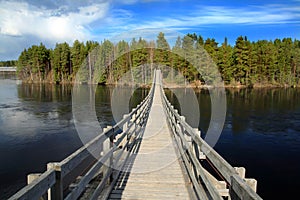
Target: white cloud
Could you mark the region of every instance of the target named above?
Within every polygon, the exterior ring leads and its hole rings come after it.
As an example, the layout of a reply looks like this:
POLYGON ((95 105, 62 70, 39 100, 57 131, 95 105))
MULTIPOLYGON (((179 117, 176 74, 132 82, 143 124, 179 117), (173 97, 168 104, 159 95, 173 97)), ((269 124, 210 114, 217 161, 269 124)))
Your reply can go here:
POLYGON ((185 12, 179 8, 179 12, 173 12, 174 14, 163 15, 142 18, 144 17, 142 15, 140 19, 127 15, 122 20, 122 16, 113 15, 109 20, 109 23, 105 31, 110 34, 117 35, 123 32, 130 31, 137 29, 170 29, 174 31, 180 31, 189 30, 197 28, 198 30, 207 26, 230 25, 263 25, 286 24, 300 24, 300 6, 284 5, 277 5, 248 6, 240 8, 236 7, 212 6, 195 6, 188 11, 190 12, 185 12))
POLYGON ((230 25, 250 25, 273 24, 300 24, 300 8, 299 4, 293 5, 276 4, 268 5, 237 7, 213 6, 200 6, 201 2, 197 5, 187 6, 185 11, 181 8, 174 7, 172 11, 159 14, 151 15, 151 9, 143 11, 135 12, 125 9, 121 5, 128 4, 144 3, 161 0, 99 0, 95 1, 91 0, 62 0, 52 1, 26 0, 27 2, 4 0, 0 0, 0 59, 10 59, 10 57, 16 58, 21 51, 31 45, 41 42, 51 47, 56 43, 66 41, 70 43, 76 39, 84 41, 87 40, 101 40, 104 38, 110 38, 124 32, 131 31, 137 29, 170 29, 174 31, 192 30, 196 28, 198 30, 207 26, 230 25))
POLYGON ((282 5, 274 6, 276 5, 267 5, 260 8, 259 7, 239 8, 218 7, 208 6, 199 8, 189 13, 189 14, 169 16, 162 19, 155 19, 151 21, 146 22, 141 25, 135 25, 144 28, 176 28, 180 28, 178 29, 194 27, 205 25, 228 24, 246 24, 250 25, 265 24, 295 23, 300 23, 300 7, 286 7, 282 5))
POLYGON ((122 4, 129 4, 129 5, 137 3, 147 3, 156 2, 160 2, 171 1, 169 0, 114 0, 114 2, 122 4))
POLYGON ((15 36, 34 35, 44 40, 48 40, 57 42, 62 41, 72 41, 75 39, 86 39, 91 36, 87 25, 97 20, 103 19, 107 14, 109 7, 109 3, 105 2, 91 5, 79 8, 77 12, 73 11, 67 12, 62 12, 63 7, 56 9, 47 9, 31 5, 25 2, 9 1, 2 1, 0 9, 0 34, 4 35, 15 36))

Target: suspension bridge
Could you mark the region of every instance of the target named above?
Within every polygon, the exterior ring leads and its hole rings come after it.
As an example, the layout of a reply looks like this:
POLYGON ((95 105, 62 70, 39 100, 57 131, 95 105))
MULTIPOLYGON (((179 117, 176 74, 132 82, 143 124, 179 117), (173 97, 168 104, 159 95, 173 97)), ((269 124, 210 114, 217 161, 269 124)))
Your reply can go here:
POLYGON ((150 91, 146 98, 134 109, 115 125, 106 127, 101 134, 60 162, 48 163, 46 172, 37 174, 29 174, 27 178, 28 184, 9 199, 52 199, 59 200, 66 199, 70 200, 77 199, 179 199, 212 199, 217 200, 226 199, 239 200, 243 199, 258 200, 263 199, 256 193, 257 183, 256 179, 245 178, 245 167, 233 167, 200 137, 200 131, 191 127, 166 98, 163 88, 161 71, 156 69, 150 91))

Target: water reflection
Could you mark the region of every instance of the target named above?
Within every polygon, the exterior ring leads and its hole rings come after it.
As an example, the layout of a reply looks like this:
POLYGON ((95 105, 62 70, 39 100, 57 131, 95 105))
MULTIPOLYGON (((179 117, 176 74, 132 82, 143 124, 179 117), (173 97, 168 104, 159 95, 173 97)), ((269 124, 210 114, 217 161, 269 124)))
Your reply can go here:
POLYGON ((26 177, 28 173, 37 172, 43 172, 46 168, 46 163, 52 161, 59 161, 74 151, 82 145, 75 131, 72 120, 70 96, 70 87, 66 86, 59 86, 43 84, 23 84, 17 85, 15 81, 11 80, 0 80, 1 84, 0 93, 0 128, 0 159, 6 162, 0 162, 0 175, 1 179, 0 186, 1 199, 5 199, 10 195, 21 187, 26 184, 26 177))
MULTIPOLYGON (((255 177, 258 181, 258 193, 265 199, 291 199, 296 193, 299 186, 300 173, 298 171, 300 167, 300 88, 288 89, 227 89, 227 115, 222 134, 215 148, 222 156, 234 166, 243 166, 247 168, 246 177, 255 177), (282 182, 286 184, 273 184, 282 182), (276 193, 273 191, 285 191, 276 193)), ((26 184, 26 174, 44 171, 48 162, 61 160, 81 146, 82 142, 77 134, 72 113, 72 85, 24 84, 17 85, 15 80, 0 80, 0 160, 6 162, 0 162, 0 199, 5 199, 26 184)), ((95 107, 97 120, 102 127, 116 123, 111 108, 111 97, 114 87, 98 86, 95 89, 95 107)), ((200 121, 198 125, 202 132, 203 138, 207 130, 211 116, 211 102, 208 90, 198 88, 195 92, 199 104, 197 105, 200 111, 200 121)), ((137 88, 127 104, 129 110, 137 105, 147 94, 149 90, 137 88)), ((176 108, 181 112, 178 100, 170 90, 166 90, 167 95, 176 108)), ((193 107, 189 107, 186 117, 187 122, 192 123, 197 117, 193 111, 193 107)), ((127 89, 119 94, 120 101, 125 99, 127 89)), ((182 92, 182 97, 186 96, 183 89, 177 89, 182 92)))
MULTIPOLYGON (((244 132, 249 129, 251 129, 258 133, 268 134, 267 133, 273 134, 284 130, 291 129, 295 131, 299 131, 300 119, 299 113, 300 105, 299 99, 300 99, 300 88, 288 88, 286 89, 276 88, 274 89, 226 89, 227 101, 227 114, 225 128, 231 129, 233 134, 239 134, 244 132)), ((194 91, 198 99, 200 112, 200 119, 199 127, 204 134, 207 131, 211 116, 211 101, 209 91, 206 89, 195 89, 194 91)), ((176 95, 169 90, 166 90, 166 94, 169 100, 174 104, 175 108, 181 112, 181 108, 176 95)), ((194 120, 193 110, 186 117, 188 122, 194 120)), ((180 88, 178 93, 183 93, 180 88)))
POLYGON ((64 85, 44 84, 22 84, 18 86, 18 97, 25 102, 30 100, 38 102, 55 102, 66 101, 70 101, 71 97, 71 93, 72 85, 64 85))
POLYGON ((1 81, 6 79, 7 80, 17 80, 17 78, 16 73, 10 73, 4 72, 0 72, 0 79, 1 81))
MULTIPOLYGON (((15 80, 0 80, 0 160, 5 161, 0 163, 0 199, 6 199, 26 184, 26 178, 28 173, 42 172, 46 170, 47 162, 60 161, 82 146, 82 142, 79 137, 75 126, 72 111, 72 85, 33 84, 21 84, 17 85, 15 80)), ((95 112, 100 125, 104 127, 115 123, 111 110, 111 95, 114 87, 96 86, 94 91, 95 93, 95 112)), ((135 91, 128 104, 129 109, 136 106, 148 93, 148 89, 142 89, 140 88, 135 91)), ((85 85, 87 89, 89 92, 89 86, 85 85)), ((90 133, 96 135, 100 133, 90 133)))
MULTIPOLYGON (((297 195, 297 190, 299 187, 300 172, 299 174, 300 164, 300 88, 275 88, 273 89, 226 89, 227 99, 227 115, 222 134, 215 148, 228 162, 234 166, 242 166, 246 168, 246 177, 253 177, 258 180, 258 193, 265 199, 292 199, 297 195)), ((202 136, 204 137, 209 125, 211 114, 211 104, 208 90, 203 89, 199 89, 194 91, 198 98, 201 119, 199 124, 199 128, 202 132, 202 136)), ((174 94, 168 91, 167 95, 176 108, 180 109, 178 102, 174 94)), ((193 117, 193 113, 186 117, 193 117)))
POLYGON ((228 119, 231 119, 233 133, 237 134, 250 129, 254 130, 256 133, 269 134, 279 133, 288 129, 292 129, 299 132, 299 112, 300 104, 298 100, 300 96, 299 89, 288 88, 286 89, 254 89, 232 90, 227 90, 228 108, 228 119))

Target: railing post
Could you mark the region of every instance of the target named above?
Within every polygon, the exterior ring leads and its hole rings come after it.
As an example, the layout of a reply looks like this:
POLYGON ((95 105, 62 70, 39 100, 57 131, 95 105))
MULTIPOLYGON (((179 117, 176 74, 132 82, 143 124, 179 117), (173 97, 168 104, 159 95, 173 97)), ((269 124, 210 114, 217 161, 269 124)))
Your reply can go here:
MULTIPOLYGON (((127 131, 128 127, 128 121, 129 121, 129 120, 124 123, 122 128, 123 132, 123 133, 127 131)), ((119 145, 123 148, 125 146, 126 142, 124 139, 123 139, 119 145)), ((123 119, 127 118, 129 116, 125 114, 124 116, 123 114, 123 119)), ((122 137, 121 133, 119 137, 122 137)))
POLYGON ((41 175, 41 173, 36 173, 32 174, 29 174, 27 177, 27 184, 30 184, 31 183, 41 175))
POLYGON ((234 178, 231 176, 231 180, 229 190, 229 199, 232 200, 241 200, 233 189, 233 184, 235 184, 234 178))
MULTIPOLYGON (((104 155, 109 152, 110 148, 111 149, 113 144, 111 143, 113 142, 112 137, 114 136, 110 137, 104 140, 103 145, 103 155, 104 155)), ((108 160, 104 163, 102 164, 104 164, 103 169, 103 175, 104 175, 109 172, 109 170, 112 166, 113 159, 113 155, 108 158, 108 160)), ((108 130, 112 128, 112 126, 108 126, 102 130, 105 132, 108 130)), ((108 180, 108 184, 109 184, 111 180, 111 176, 108 180)))
POLYGON ((48 163, 47 166, 47 170, 49 170, 51 169, 55 170, 55 174, 56 180, 55 184, 49 189, 48 194, 48 199, 51 200, 62 200, 63 198, 63 180, 62 176, 61 167, 59 164, 60 163, 48 163))
POLYGON ((245 178, 246 183, 247 183, 254 192, 257 192, 257 180, 255 179, 249 178, 245 178))
MULTIPOLYGON (((196 156, 198 159, 202 160, 206 159, 206 157, 204 153, 200 150, 200 148, 194 140, 193 143, 195 145, 193 145, 196 156)), ((197 128, 192 129, 194 130, 194 132, 195 136, 201 138, 201 131, 197 128)))
POLYGON ((254 179, 249 178, 245 178, 246 170, 244 167, 234 167, 234 168, 238 173, 240 177, 246 181, 246 182, 255 193, 257 189, 257 181, 254 179))
MULTIPOLYGON (((109 165, 112 171, 110 178, 109 183, 112 183, 114 179, 114 175, 113 171, 114 169, 114 165, 113 152, 112 152, 110 157, 109 160, 110 165, 109 165)), ((110 137, 110 149, 112 149, 114 145, 113 142, 114 144, 114 135, 113 133, 110 137)))
MULTIPOLYGON (((138 115, 134 114, 133 114, 131 119, 130 122, 131 124, 132 122, 132 131, 134 131, 130 134, 129 132, 127 136, 127 141, 129 141, 133 134, 134 135, 135 135, 137 126, 136 122, 137 124, 136 119, 137 121, 136 116, 138 115)), ((129 149, 129 145, 127 149, 128 151, 129 149)), ((133 109, 134 112, 136 109, 133 109)))
MULTIPOLYGON (((41 173, 35 173, 33 174, 29 174, 27 177, 27 184, 30 184, 31 183, 36 179, 40 177, 41 173)), ((40 199, 41 200, 47 200, 48 198, 48 196, 46 192, 40 199)))
POLYGON ((243 167, 234 167, 235 171, 236 170, 240 177, 244 179, 245 177, 246 169, 243 167))
POLYGON ((243 199, 256 200, 262 200, 256 193, 256 191, 252 188, 255 187, 256 189, 256 183, 257 183, 255 179, 248 179, 251 181, 247 181, 247 179, 243 179, 237 174, 235 174, 230 177, 231 181, 229 191, 230 196, 231 200, 239 200, 243 199))

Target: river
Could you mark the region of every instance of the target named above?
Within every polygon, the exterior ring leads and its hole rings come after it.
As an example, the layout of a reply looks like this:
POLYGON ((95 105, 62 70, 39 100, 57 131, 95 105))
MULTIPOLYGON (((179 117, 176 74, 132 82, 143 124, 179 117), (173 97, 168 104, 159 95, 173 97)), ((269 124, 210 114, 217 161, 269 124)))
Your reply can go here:
MULTIPOLYGON (((258 194, 265 199, 290 199, 298 194, 300 175, 299 171, 300 165, 300 89, 286 88, 288 89, 227 89, 227 110, 224 128, 218 142, 214 148, 233 166, 241 166, 246 168, 246 177, 258 179, 258 194)), ((47 162, 60 161, 83 145, 77 133, 72 112, 72 86, 64 85, 32 84, 20 84, 11 77, 2 77, 0 79, 0 199, 6 199, 26 184, 26 174, 46 171, 47 162)), ((97 86, 95 96, 95 106, 97 117, 102 127, 115 123, 112 113, 111 102, 112 87, 97 86)), ((208 91, 198 89, 195 93, 199 103, 200 113, 200 119, 199 127, 204 134, 207 130, 211 115, 210 97, 208 91)), ((147 93, 147 89, 138 89, 131 98, 128 108, 135 107, 147 93)), ((180 106, 175 96, 168 91, 167 95, 180 111, 180 106)), ((187 116, 187 121, 193 120, 193 115, 187 116)), ((180 92, 184 89, 176 89, 180 92)))

